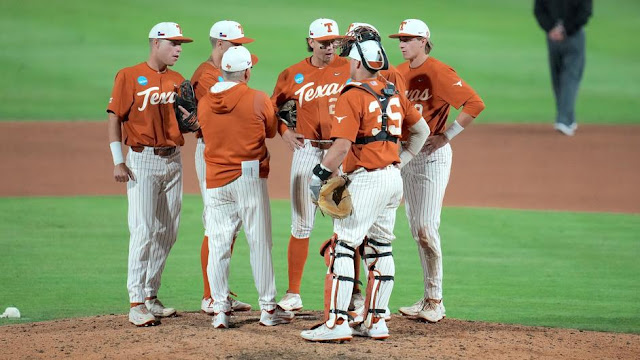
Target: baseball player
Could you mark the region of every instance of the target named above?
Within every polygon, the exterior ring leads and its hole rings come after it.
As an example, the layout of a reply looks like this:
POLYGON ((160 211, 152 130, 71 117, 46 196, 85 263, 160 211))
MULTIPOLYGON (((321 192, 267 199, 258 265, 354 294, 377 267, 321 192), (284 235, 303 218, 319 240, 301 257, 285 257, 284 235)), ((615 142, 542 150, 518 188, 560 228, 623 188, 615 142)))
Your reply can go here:
MULTIPOLYGON (((211 27, 209 35, 212 48, 210 57, 197 68, 191 79, 195 94, 198 101, 209 93, 212 86, 222 80, 222 73, 219 68, 223 55, 231 46, 242 46, 255 40, 245 37, 242 26, 238 22, 225 20, 217 22, 211 27)), ((204 289, 201 305, 201 310, 209 314, 213 314, 213 303, 207 271, 209 252, 207 236, 205 234, 201 248, 201 265, 203 277, 204 289)), ((204 152, 205 146, 201 131, 197 131, 196 135, 197 141, 195 156, 196 171, 204 203, 206 186, 205 181, 205 167, 204 152)), ((251 305, 231 297, 231 303, 233 311, 247 311, 251 309, 251 305)), ((206 230, 206 210, 203 210, 203 223, 206 230)))
POLYGON ((337 23, 333 20, 320 18, 310 24, 307 40, 307 46, 311 56, 291 66, 280 73, 271 98, 275 108, 279 108, 289 100, 295 100, 297 109, 297 127, 289 130, 284 123, 280 123, 278 131, 293 153, 290 180, 291 212, 292 216, 291 234, 288 247, 288 269, 289 283, 287 292, 278 304, 286 310, 295 311, 300 310, 303 306, 300 294, 301 280, 308 253, 309 237, 314 225, 316 206, 311 202, 308 190, 309 173, 322 158, 323 151, 331 145, 329 139, 331 124, 331 117, 335 112, 335 106, 338 96, 349 76, 349 65, 346 59, 336 56, 337 40, 341 39, 337 23))
MULTIPOLYGON (((109 141, 114 164, 114 177, 117 182, 127 182, 128 220, 130 235, 127 284, 130 301, 129 321, 138 327, 157 324, 157 318, 174 315, 177 310, 163 306, 157 298, 162 273, 169 252, 176 240, 182 200, 182 167, 179 149, 185 142, 178 126, 173 107, 176 95, 174 88, 184 80, 180 74, 167 68, 177 62, 182 50, 182 44, 193 41, 183 36, 179 24, 165 21, 154 26, 149 33, 150 54, 147 61, 121 70, 117 73, 110 101, 107 108, 109 141), (121 147, 121 140, 130 148, 125 162, 121 147)), ((189 115, 183 108, 184 115, 189 115)))
POLYGON ((228 284, 229 266, 233 240, 240 227, 244 226, 250 250, 250 259, 255 285, 258 291, 261 311, 260 325, 270 326, 290 322, 295 315, 278 307, 275 301, 276 290, 272 259, 271 215, 267 187, 267 179, 269 171, 269 154, 264 139, 274 137, 277 130, 277 119, 269 97, 265 93, 251 89, 247 86, 251 73, 251 69, 258 58, 252 58, 248 50, 240 45, 227 49, 221 60, 223 81, 217 83, 211 88, 210 93, 201 98, 198 108, 205 145, 206 179, 206 232, 209 244, 209 256, 208 273, 211 284, 214 314, 212 324, 216 328, 228 328, 231 309, 228 284))
POLYGON ((428 135, 428 126, 408 100, 396 92, 393 84, 380 81, 378 71, 388 68, 388 61, 380 42, 373 40, 367 40, 361 43, 356 41, 349 54, 351 76, 354 81, 346 85, 338 99, 330 137, 336 140, 320 163, 315 166, 310 183, 310 192, 316 200, 322 183, 338 171, 340 163, 351 181, 350 188, 353 212, 348 218, 334 221, 334 231, 337 235, 330 251, 331 256, 325 284, 325 293, 330 294, 325 305, 328 310, 324 323, 300 334, 303 338, 310 341, 343 341, 352 339, 352 334, 385 340, 389 335, 384 316, 392 290, 395 270, 391 244, 395 237, 393 233, 396 210, 402 198, 403 186, 399 168, 408 162, 422 147, 428 135), (353 257, 366 235, 363 258, 368 268, 368 281, 365 305, 364 321, 356 326, 353 332, 347 321, 347 311, 354 283, 353 257), (408 145, 399 153, 400 139, 403 129, 409 129, 408 145))
MULTIPOLYGON (((368 40, 374 40, 380 42, 381 38, 377 29, 371 24, 360 22, 355 22, 350 24, 342 42, 340 57, 348 57, 353 45, 357 41, 362 42, 368 40)), ((359 287, 360 275, 360 265, 361 259, 360 252, 356 252, 354 259, 355 273, 356 282, 354 284, 353 295, 348 309, 357 312, 361 312, 364 308, 364 298, 359 287)), ((388 69, 379 71, 378 74, 382 82, 391 82, 396 86, 396 90, 401 94, 405 94, 405 80, 395 67, 394 68, 390 63, 388 69)), ((391 313, 387 307, 385 310, 385 320, 391 320, 391 313)))
POLYGON ((485 107, 483 102, 473 89, 449 66, 429 55, 433 47, 429 29, 423 21, 415 19, 407 19, 400 24, 399 32, 389 37, 399 39, 401 52, 406 62, 399 65, 398 69, 406 79, 407 97, 422 114, 423 118, 427 121, 432 135, 427 140, 424 147, 411 163, 402 169, 402 175, 404 183, 406 212, 413 236, 418 245, 418 251, 423 269, 424 295, 422 299, 410 306, 399 308, 402 315, 418 317, 430 322, 437 322, 445 317, 445 308, 442 301, 442 256, 439 231, 440 217, 445 190, 449 179, 452 160, 450 141, 474 120, 485 107), (446 129, 446 124, 451 106, 463 109, 453 123, 446 129))

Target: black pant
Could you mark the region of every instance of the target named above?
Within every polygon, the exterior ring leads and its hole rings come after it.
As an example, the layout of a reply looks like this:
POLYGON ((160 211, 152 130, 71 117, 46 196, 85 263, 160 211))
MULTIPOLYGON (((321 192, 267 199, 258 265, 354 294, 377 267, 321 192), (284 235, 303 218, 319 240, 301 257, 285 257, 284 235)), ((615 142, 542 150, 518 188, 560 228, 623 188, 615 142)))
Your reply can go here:
POLYGON ((562 41, 553 41, 547 38, 547 42, 549 54, 549 60, 552 83, 556 102, 556 123, 560 123, 571 126, 575 123, 575 103, 585 64, 585 34, 584 29, 580 29, 578 32, 562 41))

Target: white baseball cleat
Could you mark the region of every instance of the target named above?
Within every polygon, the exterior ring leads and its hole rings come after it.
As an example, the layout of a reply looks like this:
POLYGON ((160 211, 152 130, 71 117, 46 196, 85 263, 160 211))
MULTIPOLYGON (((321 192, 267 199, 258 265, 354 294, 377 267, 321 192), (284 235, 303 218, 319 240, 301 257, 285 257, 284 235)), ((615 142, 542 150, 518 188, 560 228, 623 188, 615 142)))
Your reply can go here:
POLYGON ((221 313, 214 314, 212 320, 212 324, 211 324, 214 328, 221 329, 225 329, 229 328, 229 324, 230 312, 224 313, 226 312, 219 312, 221 313))
MULTIPOLYGON (((234 312, 238 312, 247 311, 251 310, 251 305, 235 299, 230 297, 229 296, 229 300, 231 304, 231 308, 234 312)), ((214 313, 213 305, 214 301, 212 298, 206 298, 202 299, 201 308, 202 311, 212 316, 214 313)))
POLYGON ((214 302, 212 298, 203 298, 201 304, 201 308, 202 312, 212 315, 214 314, 213 304, 214 302))
POLYGON ((303 305, 299 294, 291 293, 287 292, 281 300, 276 304, 286 311, 297 311, 302 309, 303 305))
POLYGON ((445 308, 443 304, 441 298, 440 300, 432 299, 427 299, 424 306, 423 310, 419 312, 418 317, 422 319, 432 323, 436 323, 446 317, 445 308))
POLYGON ((231 307, 234 312, 250 311, 252 307, 251 306, 251 305, 230 297, 231 307))
POLYGON ((129 321, 133 324, 139 327, 147 326, 151 326, 157 324, 157 320, 155 316, 150 312, 144 304, 141 304, 134 307, 130 308, 129 317, 129 321))
POLYGON ((419 312, 423 310, 425 303, 426 298, 422 298, 411 306, 401 307, 400 306, 399 311, 402 315, 407 316, 418 316, 419 312))
POLYGON ((145 300, 145 305, 151 314, 152 314, 156 317, 167 317, 172 316, 176 314, 176 310, 173 308, 165 307, 159 299, 155 298, 149 300, 145 300))
POLYGON ((261 312, 261 316, 259 324, 265 326, 273 326, 281 324, 287 324, 291 322, 295 315, 292 312, 284 310, 281 307, 277 306, 274 310, 268 311, 263 309, 261 312))
POLYGON ((377 340, 381 340, 385 339, 389 337, 389 331, 384 318, 374 318, 372 326, 370 329, 366 327, 364 323, 360 323, 353 328, 353 335, 365 337, 369 337, 377 340))
POLYGON ((349 341, 353 338, 352 331, 346 320, 342 319, 342 324, 337 324, 331 329, 327 327, 326 322, 315 326, 309 330, 302 331, 301 335, 305 340, 319 342, 338 342, 349 341))

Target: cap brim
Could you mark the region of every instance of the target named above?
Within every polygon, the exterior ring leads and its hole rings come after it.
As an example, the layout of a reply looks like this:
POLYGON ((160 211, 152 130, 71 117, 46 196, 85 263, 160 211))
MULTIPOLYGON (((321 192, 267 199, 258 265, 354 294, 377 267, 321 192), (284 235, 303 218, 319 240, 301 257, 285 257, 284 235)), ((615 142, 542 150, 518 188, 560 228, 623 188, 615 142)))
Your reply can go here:
POLYGON ((334 40, 343 39, 346 37, 339 35, 327 35, 327 36, 312 38, 313 39, 317 41, 321 41, 334 40))
POLYGON ((176 41, 185 42, 183 43, 188 43, 193 42, 193 39, 181 36, 177 36, 179 37, 164 38, 167 40, 176 41))
POLYGON ((390 38, 411 37, 424 37, 422 36, 413 34, 405 33, 396 33, 398 34, 394 34, 387 36, 390 38))
MULTIPOLYGON (((250 43, 254 41, 254 39, 245 37, 243 37, 241 38, 234 39, 230 40, 226 40, 228 41, 235 44, 246 44, 250 43)), ((222 40, 224 40, 223 38, 222 40)))
POLYGON ((257 56, 253 54, 251 54, 252 67, 253 66, 254 66, 258 63, 258 59, 259 60, 257 56))

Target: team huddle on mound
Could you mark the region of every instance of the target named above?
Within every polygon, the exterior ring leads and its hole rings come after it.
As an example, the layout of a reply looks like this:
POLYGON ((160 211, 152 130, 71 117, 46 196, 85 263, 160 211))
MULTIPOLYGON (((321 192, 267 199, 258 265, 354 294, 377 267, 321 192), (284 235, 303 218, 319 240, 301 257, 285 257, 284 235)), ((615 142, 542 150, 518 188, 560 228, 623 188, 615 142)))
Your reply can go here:
POLYGON ((183 43, 191 42, 176 23, 159 23, 149 32, 150 55, 148 61, 118 71, 107 110, 109 117, 108 131, 116 181, 127 183, 130 240, 127 283, 130 301, 129 321, 138 327, 159 324, 159 318, 175 315, 176 310, 163 305, 157 297, 162 271, 177 235, 182 199, 182 169, 180 148, 184 143, 183 133, 195 131, 197 139, 195 162, 204 205, 203 222, 205 230, 201 250, 204 291, 201 309, 212 316, 212 327, 228 328, 232 312, 251 310, 251 306, 233 297, 228 283, 230 259, 241 225, 249 242, 250 260, 261 312, 260 324, 267 326, 290 323, 303 306, 300 287, 317 208, 333 217, 333 236, 320 246, 326 265, 324 322, 300 334, 308 341, 347 341, 355 335, 380 339, 388 338, 389 300, 394 284, 395 268, 392 249, 396 211, 403 198, 423 269, 424 297, 412 305, 400 308, 403 315, 434 323, 446 317, 442 296, 442 258, 439 231, 442 202, 450 174, 452 154, 449 142, 476 118, 485 107, 478 94, 447 65, 430 56, 433 45, 428 25, 418 19, 403 20, 396 35, 405 62, 395 68, 390 65, 378 31, 373 25, 353 22, 342 36, 335 21, 323 18, 311 22, 306 40, 310 56, 280 72, 272 96, 247 86, 258 58, 242 45, 252 42, 238 22, 224 20, 214 24, 210 30, 211 56, 197 68, 189 82, 170 68, 179 58, 183 43), (291 209, 291 235, 288 247, 288 291, 277 303, 272 256, 271 216, 267 188, 270 156, 265 141, 278 133, 293 152, 290 181, 291 209), (450 107, 463 108, 452 124, 446 127, 450 107), (366 290, 360 290, 360 262, 366 265, 366 290), (125 160, 120 143, 130 147, 125 160))

